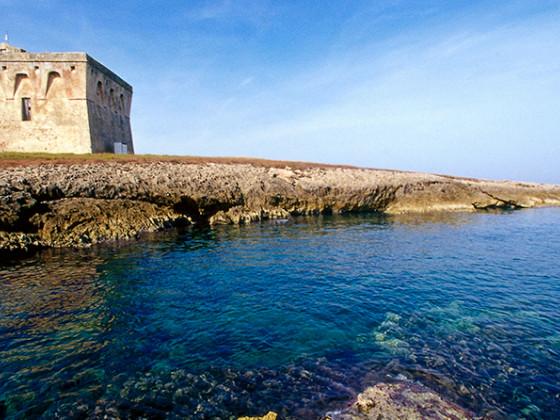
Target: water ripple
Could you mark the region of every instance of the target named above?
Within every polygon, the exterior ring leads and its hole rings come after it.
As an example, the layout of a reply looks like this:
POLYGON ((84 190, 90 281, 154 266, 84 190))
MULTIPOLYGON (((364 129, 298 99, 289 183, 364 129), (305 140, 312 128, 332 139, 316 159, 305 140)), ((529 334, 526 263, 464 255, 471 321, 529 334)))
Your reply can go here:
POLYGON ((223 418, 262 414, 272 409, 285 418, 318 418, 325 412, 342 407, 354 395, 370 383, 399 375, 420 381, 479 414, 534 418, 560 418, 560 271, 556 260, 560 252, 560 211, 554 208, 510 213, 444 214, 299 218, 282 225, 268 223, 167 233, 125 246, 106 246, 74 252, 49 251, 0 268, 0 414, 12 418, 180 417, 223 418))

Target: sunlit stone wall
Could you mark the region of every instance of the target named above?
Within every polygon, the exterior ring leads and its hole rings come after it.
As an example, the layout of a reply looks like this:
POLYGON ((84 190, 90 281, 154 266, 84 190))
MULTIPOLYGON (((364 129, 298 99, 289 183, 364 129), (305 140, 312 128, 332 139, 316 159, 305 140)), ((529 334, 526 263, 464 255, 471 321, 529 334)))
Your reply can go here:
POLYGON ((84 53, 29 53, 4 43, 0 47, 0 152, 96 153, 101 152, 133 153, 130 114, 132 95, 132 87, 102 65, 84 53))

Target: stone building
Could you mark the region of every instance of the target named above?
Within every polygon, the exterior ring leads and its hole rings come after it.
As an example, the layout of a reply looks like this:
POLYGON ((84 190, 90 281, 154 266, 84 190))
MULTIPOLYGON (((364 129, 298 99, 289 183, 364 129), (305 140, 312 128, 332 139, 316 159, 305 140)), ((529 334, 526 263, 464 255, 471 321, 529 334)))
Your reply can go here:
POLYGON ((130 121, 132 87, 118 76, 84 53, 30 53, 1 42, 0 47, 0 152, 17 152, 82 153, 134 153, 130 121))

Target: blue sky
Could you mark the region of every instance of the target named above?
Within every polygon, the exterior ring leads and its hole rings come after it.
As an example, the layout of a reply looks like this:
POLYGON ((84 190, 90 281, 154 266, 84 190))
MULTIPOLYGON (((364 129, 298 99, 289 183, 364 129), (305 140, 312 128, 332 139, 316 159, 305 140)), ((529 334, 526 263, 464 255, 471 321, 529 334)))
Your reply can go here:
POLYGON ((33 52, 85 51, 134 86, 132 124, 136 153, 212 156, 236 156, 319 162, 439 173, 490 179, 509 179, 560 184, 560 0, 530 0, 314 1, 220 0, 198 1, 122 1, 0 0, 0 32, 9 31, 11 44, 33 52))

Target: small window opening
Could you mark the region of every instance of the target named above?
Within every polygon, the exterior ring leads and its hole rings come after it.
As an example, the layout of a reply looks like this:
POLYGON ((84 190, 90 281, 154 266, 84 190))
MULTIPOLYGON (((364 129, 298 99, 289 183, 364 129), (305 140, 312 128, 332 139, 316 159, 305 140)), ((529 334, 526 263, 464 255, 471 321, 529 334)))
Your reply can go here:
POLYGON ((30 121, 31 119, 31 103, 30 98, 22 98, 22 120, 25 121, 30 121))
POLYGON ((101 102, 105 101, 104 100, 103 90, 103 86, 101 81, 98 81, 97 86, 97 94, 100 99, 101 102))

